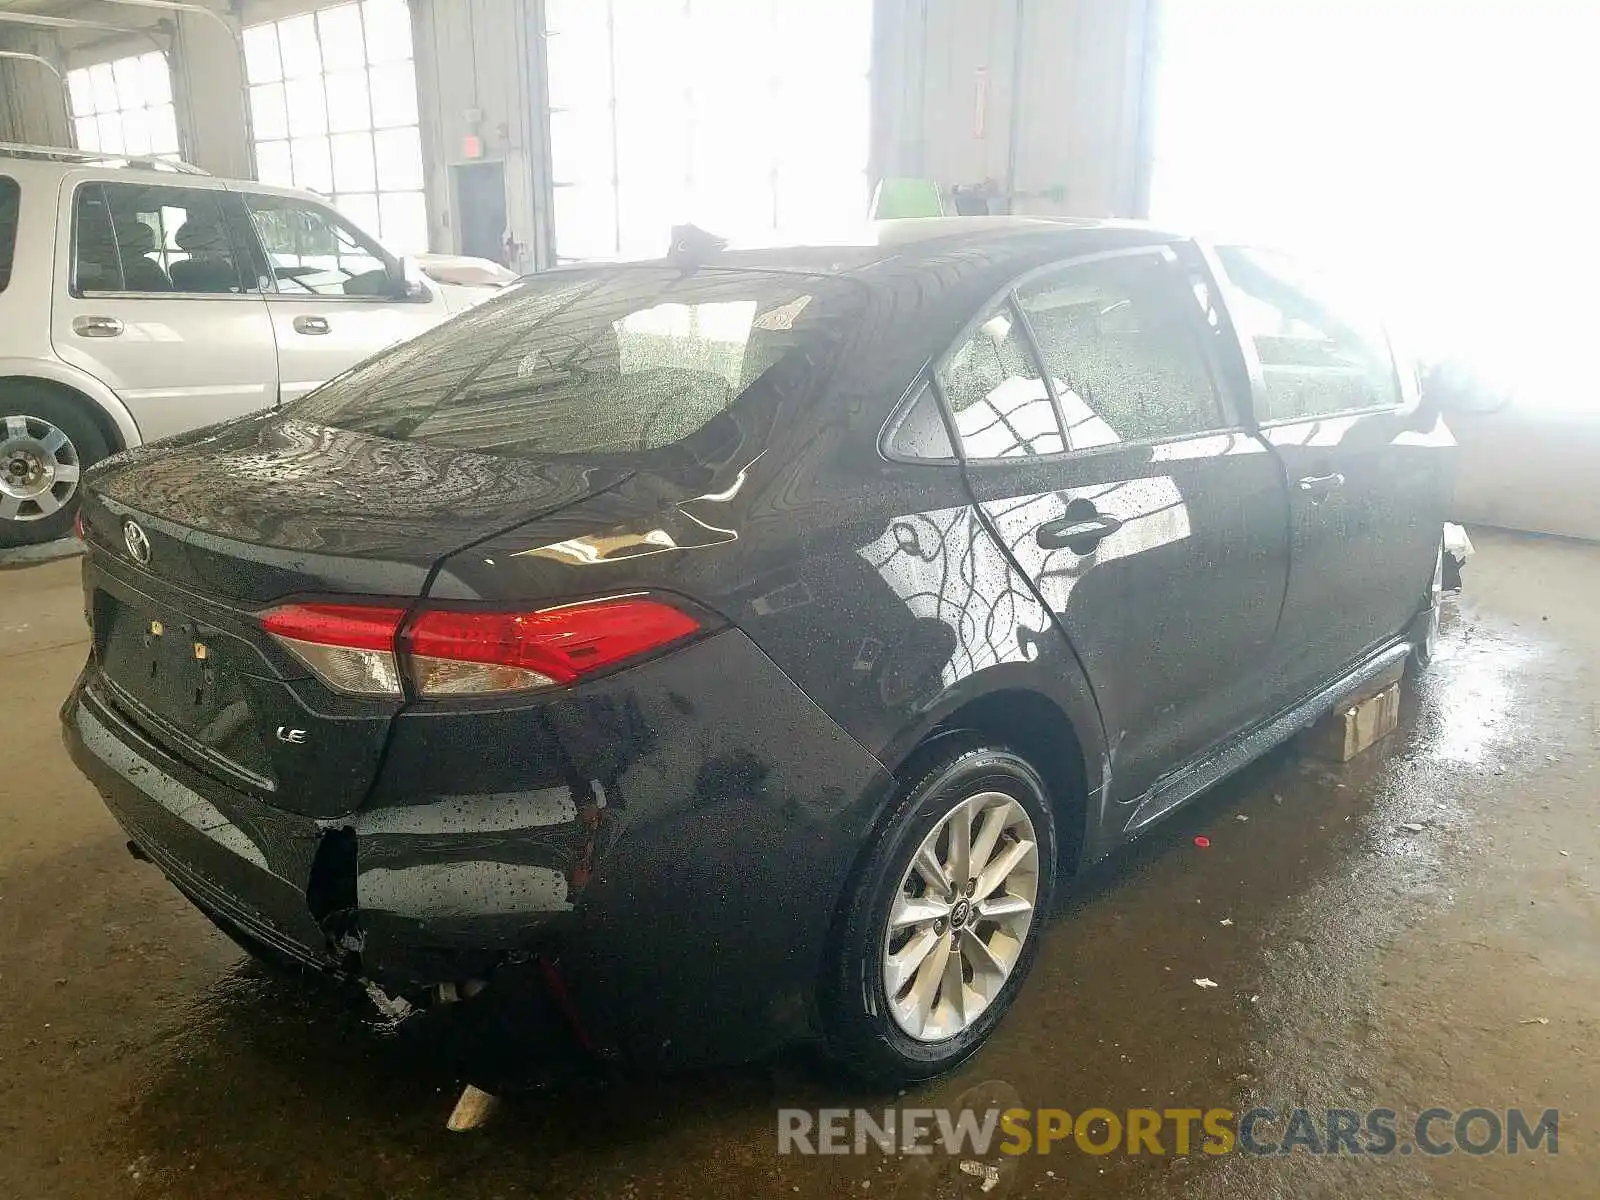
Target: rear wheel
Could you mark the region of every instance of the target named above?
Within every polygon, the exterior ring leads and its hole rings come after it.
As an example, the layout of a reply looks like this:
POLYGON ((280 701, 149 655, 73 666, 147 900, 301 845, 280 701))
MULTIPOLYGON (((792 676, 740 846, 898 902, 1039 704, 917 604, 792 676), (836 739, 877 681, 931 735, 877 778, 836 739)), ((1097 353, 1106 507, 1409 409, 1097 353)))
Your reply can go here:
POLYGON ((824 991, 829 1037, 836 1054, 862 1075, 874 1080, 905 1081, 929 1078, 954 1068, 977 1050, 1001 1020, 1032 965, 1053 886, 1057 857, 1053 820, 1041 777, 1023 758, 1004 748, 962 741, 934 754, 902 791, 868 857, 848 908, 824 991))
POLYGON ((79 504, 81 473, 109 452, 104 436, 82 405, 49 389, 14 379, 0 384, 0 547, 36 544, 70 535, 79 504))

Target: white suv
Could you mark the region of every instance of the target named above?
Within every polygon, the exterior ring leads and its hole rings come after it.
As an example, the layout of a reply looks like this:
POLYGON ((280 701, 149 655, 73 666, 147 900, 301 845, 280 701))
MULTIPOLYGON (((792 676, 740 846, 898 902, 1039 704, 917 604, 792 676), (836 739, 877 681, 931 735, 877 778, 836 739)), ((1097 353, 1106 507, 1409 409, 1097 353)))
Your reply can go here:
POLYGON ((112 452, 295 398, 370 355, 438 323, 514 277, 502 268, 477 260, 436 260, 439 278, 474 279, 478 286, 454 286, 412 269, 322 200, 309 193, 213 177, 187 165, 0 144, 0 547, 46 541, 71 532, 81 471, 112 452))

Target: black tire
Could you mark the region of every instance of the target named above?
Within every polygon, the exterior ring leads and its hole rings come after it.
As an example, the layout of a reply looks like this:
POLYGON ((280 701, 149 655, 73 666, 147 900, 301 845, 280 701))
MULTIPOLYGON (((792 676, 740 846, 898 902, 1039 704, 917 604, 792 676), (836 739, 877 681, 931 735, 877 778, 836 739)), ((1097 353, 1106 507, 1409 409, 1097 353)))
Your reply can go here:
POLYGON ((1042 778, 1024 758, 1006 748, 964 737, 939 740, 909 769, 857 877, 834 942, 821 992, 825 1033, 831 1054, 857 1075, 875 1084, 926 1080, 954 1069, 978 1050, 1004 1016, 1032 966, 1054 885, 1058 851, 1052 811, 1042 778), (907 1034, 892 1015, 883 971, 889 913, 919 847, 962 799, 991 791, 1002 793, 1022 806, 1032 824, 1037 851, 1037 891, 1018 959, 991 1001, 964 1029, 943 1041, 922 1041, 907 1034))
MULTIPOLYGON (((51 514, 24 519, 0 517, 0 547, 35 545, 71 535, 81 496, 81 473, 110 453, 104 434, 87 409, 87 404, 48 387, 26 380, 11 379, 0 381, 0 444, 6 444, 10 418, 29 418, 50 424, 67 436, 70 457, 80 471, 80 481, 66 494, 66 485, 62 485, 62 506, 51 514)), ((10 461, 0 461, 0 474, 9 471, 10 461)), ((29 504, 23 513, 37 512, 37 505, 29 504)))

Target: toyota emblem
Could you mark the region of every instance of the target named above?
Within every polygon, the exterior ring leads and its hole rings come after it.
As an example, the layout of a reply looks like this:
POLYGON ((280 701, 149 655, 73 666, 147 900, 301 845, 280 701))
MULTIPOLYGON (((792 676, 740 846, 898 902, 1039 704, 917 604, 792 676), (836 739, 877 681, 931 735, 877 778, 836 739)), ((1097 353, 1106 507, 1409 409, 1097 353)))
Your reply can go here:
POLYGON ((123 527, 125 545, 131 558, 140 565, 148 565, 151 555, 151 545, 147 535, 140 525, 131 519, 125 521, 123 527))

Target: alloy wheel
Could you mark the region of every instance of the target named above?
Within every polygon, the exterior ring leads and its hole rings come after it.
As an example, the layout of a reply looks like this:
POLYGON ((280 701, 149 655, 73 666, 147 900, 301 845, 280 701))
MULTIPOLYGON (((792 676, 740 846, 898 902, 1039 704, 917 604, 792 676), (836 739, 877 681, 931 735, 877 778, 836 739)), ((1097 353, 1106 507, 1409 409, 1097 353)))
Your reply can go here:
POLYGON ((1031 929, 1039 885, 1039 852, 1033 823, 1022 805, 1006 793, 985 790, 961 800, 928 832, 904 873, 890 908, 883 941, 883 980, 893 1021, 907 1036, 922 1042, 940 1042, 962 1033, 989 1007, 1018 963, 1031 929))
POLYGON ((54 515, 70 502, 77 489, 80 475, 80 463, 77 449, 65 432, 47 420, 28 415, 8 415, 0 427, 0 519, 23 522, 40 520, 54 515))

